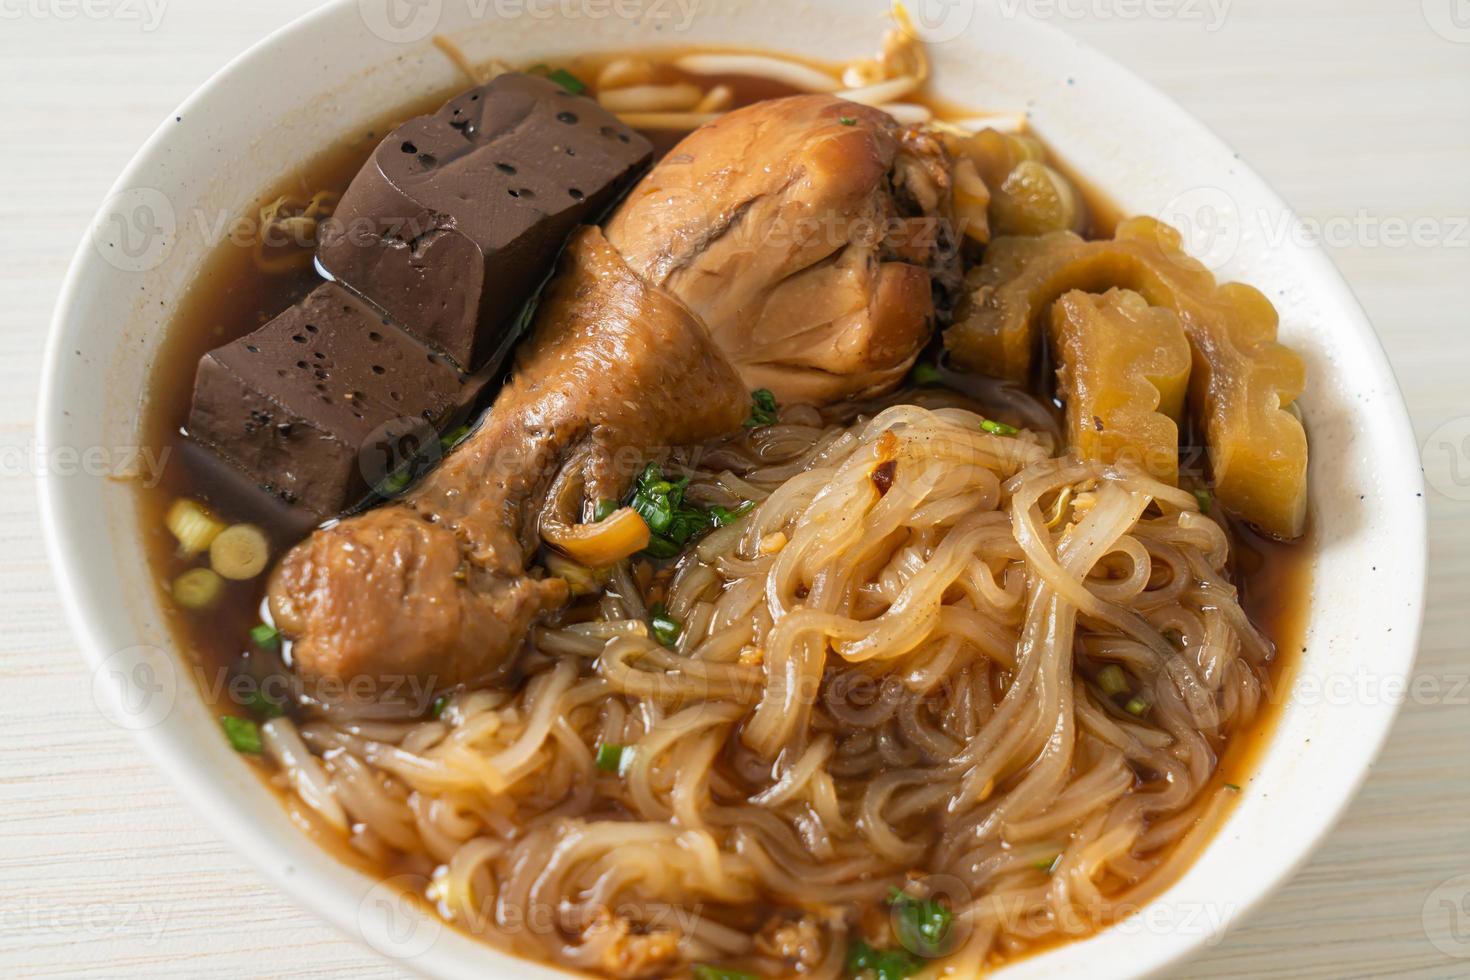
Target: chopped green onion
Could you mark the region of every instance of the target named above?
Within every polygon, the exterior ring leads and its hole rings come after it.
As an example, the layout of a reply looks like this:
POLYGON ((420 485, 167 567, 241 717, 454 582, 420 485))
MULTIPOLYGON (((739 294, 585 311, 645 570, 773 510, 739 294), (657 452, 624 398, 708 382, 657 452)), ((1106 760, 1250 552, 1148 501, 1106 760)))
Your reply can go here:
POLYGON ((657 464, 649 463, 638 477, 629 504, 644 520, 654 534, 662 534, 671 528, 675 509, 682 501, 682 488, 663 480, 661 470, 657 464))
POLYGON ((1062 856, 1060 852, 1050 857, 1041 859, 1033 862, 1032 867, 1047 874, 1052 874, 1060 861, 1062 856))
POLYGON ((538 63, 525 70, 527 74, 539 75, 557 84, 567 91, 574 95, 579 95, 586 91, 586 85, 570 72, 564 68, 553 69, 545 63, 538 63))
POLYGON ((758 980, 755 974, 745 971, 703 964, 697 964, 692 967, 695 980, 758 980))
POLYGON ((927 361, 920 361, 915 364, 911 372, 911 379, 914 384, 921 386, 932 386, 942 383, 942 376, 937 366, 927 361))
POLYGON ((861 939, 849 944, 846 962, 847 974, 852 977, 867 975, 874 980, 905 980, 922 969, 922 963, 913 955, 905 950, 876 950, 861 939))
POLYGON ((281 634, 275 627, 265 623, 261 623, 249 631, 250 639, 256 646, 266 650, 275 650, 280 646, 281 634))
POLYGON ((661 644, 672 649, 675 646, 682 631, 682 624, 676 619, 668 615, 667 609, 663 603, 655 603, 650 610, 650 625, 654 638, 661 644))
POLYGON ((586 85, 564 68, 559 68, 550 72, 547 76, 550 80, 559 85, 567 91, 574 95, 583 94, 586 90, 586 85))
POLYGON ((619 509, 619 502, 610 498, 601 498, 596 503, 593 516, 594 522, 601 522, 609 517, 619 509))
POLYGON ((887 902, 894 908, 896 916, 895 930, 901 944, 905 949, 931 958, 942 955, 953 920, 953 913, 936 899, 921 900, 907 895, 897 889, 892 889, 887 902))
POLYGON ((677 557, 681 552, 681 548, 666 538, 651 535, 649 545, 645 548, 643 553, 655 559, 665 560, 677 557))
POLYGON ((749 417, 744 423, 745 428, 753 428, 773 424, 778 421, 778 405, 774 395, 769 389, 762 388, 752 391, 752 409, 749 417))
POLYGON ((263 749, 259 728, 254 721, 229 715, 220 716, 221 726, 230 744, 238 753, 261 754, 263 749))
POLYGON ((432 718, 439 719, 443 714, 449 703, 449 697, 446 695, 441 695, 434 700, 431 709, 432 718))
POLYGON ((622 774, 624 764, 631 760, 631 753, 627 751, 628 746, 610 743, 605 743, 599 747, 596 757, 596 765, 599 771, 622 774))
POLYGON ((658 464, 650 463, 639 476, 628 500, 628 506, 634 509, 649 527, 651 540, 643 552, 656 559, 667 559, 677 556, 689 542, 717 526, 713 512, 685 503, 684 497, 689 481, 688 477, 675 481, 665 480, 658 464))
POLYGON ((407 489, 414 479, 414 469, 412 465, 406 464, 383 479, 376 489, 378 495, 387 498, 392 498, 397 496, 407 489))
POLYGON ((981 429, 988 433, 1001 436, 1015 436, 1020 431, 1017 427, 1004 423, 986 419, 981 422, 981 429))
POLYGON ((171 593, 177 604, 190 611, 200 611, 210 608, 218 601, 224 590, 225 586, 223 578, 211 569, 199 567, 190 569, 180 574, 171 584, 171 593))
POLYGON ((1202 514, 1209 514, 1212 504, 1212 497, 1209 491, 1204 489, 1195 489, 1194 495, 1198 503, 1199 509, 1202 514))
POLYGON ((733 510, 718 506, 711 507, 708 512, 714 527, 724 527, 736 521, 752 510, 755 505, 755 501, 746 501, 733 510))
POLYGON ((842 126, 855 126, 857 121, 856 118, 848 116, 841 116, 838 121, 842 126))
POLYGON ((201 503, 190 498, 179 498, 172 503, 165 517, 165 525, 178 541, 180 554, 185 557, 191 557, 207 550, 215 537, 225 529, 226 525, 201 503))
POLYGON ((1149 702, 1140 695, 1132 697, 1125 705, 1125 710, 1129 713, 1137 717, 1141 717, 1146 714, 1150 707, 1149 702))
POLYGON ((443 434, 440 438, 440 447, 443 452, 447 452, 456 446, 469 434, 471 427, 469 424, 465 424, 443 434))
POLYGON ((1106 695, 1113 696, 1123 693, 1128 690, 1129 686, 1125 675, 1121 667, 1115 664, 1110 664, 1103 668, 1097 675, 1098 684, 1106 695))
POLYGON ((262 689, 258 687, 249 693, 244 700, 245 705, 257 715, 266 719, 280 717, 285 714, 283 706, 266 695, 262 689))
POLYGON ((266 568, 270 557, 270 543, 264 532, 253 524, 241 523, 230 526, 215 537, 209 548, 209 556, 212 569, 224 578, 236 581, 245 581, 256 577, 266 568))
POLYGON ((1227 782, 1223 784, 1226 789, 1236 792, 1241 792, 1241 787, 1237 784, 1227 782))

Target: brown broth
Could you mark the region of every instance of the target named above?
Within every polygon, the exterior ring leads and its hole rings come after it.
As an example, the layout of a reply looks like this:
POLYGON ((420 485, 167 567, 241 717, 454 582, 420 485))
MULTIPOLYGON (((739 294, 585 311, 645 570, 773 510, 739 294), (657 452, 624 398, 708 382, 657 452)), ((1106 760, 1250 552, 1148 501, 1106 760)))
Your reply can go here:
MULTIPOLYGON (((250 248, 224 242, 211 254, 175 312, 151 371, 142 414, 142 443, 172 459, 157 487, 139 490, 138 502, 151 572, 177 645, 192 658, 203 697, 220 713, 246 714, 224 685, 243 675, 258 681, 284 669, 278 658, 252 650, 246 633, 261 620, 265 577, 243 583, 228 583, 225 599, 206 616, 176 610, 169 596, 169 582, 194 563, 181 558, 163 520, 169 505, 180 496, 201 499, 227 521, 249 520, 267 529, 276 556, 310 529, 284 507, 247 491, 183 435, 196 365, 205 352, 245 335, 290 306, 320 281, 309 263, 296 272, 270 275, 256 268, 250 248)), ((1246 730, 1235 733, 1223 751, 1213 782, 1215 792, 1230 795, 1216 813, 1222 822, 1239 787, 1245 792, 1275 725, 1302 645, 1311 590, 1309 546, 1270 541, 1241 526, 1231 526, 1236 577, 1248 615, 1274 643, 1277 653, 1267 670, 1265 707, 1246 730)), ((369 130, 346 136, 264 189, 248 212, 286 193, 304 199, 321 190, 342 193, 387 130, 409 117, 435 109, 458 88, 417 100, 387 114, 369 130)), ((378 875, 425 875, 428 871, 421 858, 405 856, 386 867, 353 850, 343 838, 284 790, 267 765, 257 762, 255 768, 279 794, 292 817, 320 844, 346 863, 378 875)), ((1086 200, 1091 236, 1109 236, 1120 215, 1108 200, 1053 157, 1051 161, 1074 181, 1086 200)), ((791 94, 792 90, 768 80, 741 76, 699 76, 701 85, 727 84, 735 91, 735 105, 791 94)), ((566 66, 583 79, 591 79, 615 54, 571 58, 566 66)), ((661 156, 684 134, 675 132, 646 133, 661 156)), ((922 98, 943 117, 973 114, 933 99, 922 98)), ((656 81, 675 81, 690 77, 667 65, 657 68, 656 81)), ((1050 943, 1011 953, 1009 958, 1035 954, 1056 944, 1050 943)))

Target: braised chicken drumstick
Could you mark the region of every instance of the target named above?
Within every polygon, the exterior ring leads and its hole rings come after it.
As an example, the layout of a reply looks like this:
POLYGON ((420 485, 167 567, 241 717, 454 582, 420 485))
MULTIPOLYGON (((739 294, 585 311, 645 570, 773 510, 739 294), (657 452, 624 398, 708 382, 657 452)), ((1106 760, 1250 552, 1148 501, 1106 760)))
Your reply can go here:
POLYGON ((567 602, 568 584, 531 568, 554 489, 575 483, 586 501, 622 497, 650 447, 688 445, 737 430, 748 412, 750 389, 770 387, 783 399, 818 403, 879 392, 898 383, 928 339, 959 273, 950 220, 948 161, 938 143, 905 131, 882 112, 826 96, 798 96, 739 109, 692 134, 644 177, 602 232, 588 227, 575 234, 507 383, 479 428, 416 488, 399 501, 319 529, 286 556, 270 580, 270 603, 278 627, 293 640, 293 664, 304 679, 413 678, 439 688, 486 678, 508 664, 536 617, 567 602))

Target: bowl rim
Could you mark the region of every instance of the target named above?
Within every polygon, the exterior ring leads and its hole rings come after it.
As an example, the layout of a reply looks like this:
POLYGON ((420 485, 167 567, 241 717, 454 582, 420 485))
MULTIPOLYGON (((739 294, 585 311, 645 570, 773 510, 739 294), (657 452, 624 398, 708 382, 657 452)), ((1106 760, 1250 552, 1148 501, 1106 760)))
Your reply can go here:
MULTIPOLYGON (((188 756, 167 723, 133 732, 154 765, 224 841, 294 901, 360 944, 366 939, 357 909, 362 895, 348 884, 349 875, 325 882, 279 858, 282 850, 301 856, 301 843, 326 855, 305 833, 285 843, 239 814, 226 782, 188 756)), ((1373 371, 1387 383, 1393 418, 1384 420, 1396 439, 1385 451, 1418 492, 1409 517, 1414 538, 1398 542, 1411 556, 1408 580, 1396 583, 1408 601, 1396 615, 1393 648, 1401 652, 1393 666, 1408 674, 1417 655, 1423 619, 1427 560, 1427 519, 1417 445, 1401 390, 1383 347, 1351 289, 1319 243, 1301 247, 1298 257, 1315 288, 1333 291, 1355 316, 1348 327, 1373 371)), ((1361 788, 1390 733, 1400 703, 1389 700, 1372 712, 1363 733, 1370 750, 1350 777, 1334 783, 1292 859, 1255 872, 1229 922, 1206 934, 1157 936, 1124 975, 1151 976, 1177 964, 1225 934, 1301 868, 1331 832, 1361 788)), ((99 669, 114 646, 87 610, 88 546, 65 521, 67 482, 40 466, 37 479, 41 525, 50 563, 67 620, 91 668, 99 669)), ((51 446, 67 407, 61 379, 70 323, 97 256, 86 234, 71 259, 48 330, 39 395, 36 427, 38 447, 51 446)), ((1172 110, 1171 123, 1192 129, 1191 137, 1221 154, 1234 155, 1225 142, 1175 100, 1110 57, 1052 24, 1027 19, 1024 29, 1038 32, 1050 44, 1068 46, 1091 67, 1172 110)), ((364 0, 329 0, 268 34, 214 72, 169 117, 186 115, 220 87, 269 55, 282 39, 341 17, 364 0)), ((514 964, 515 975, 567 977, 560 969, 531 962, 446 929, 471 946, 466 950, 457 942, 421 957, 396 962, 433 975, 458 976, 491 967, 498 958, 514 964)), ((166 117, 129 161, 104 200, 137 183, 175 131, 166 117)), ((1294 220, 1295 214, 1258 172, 1242 161, 1244 178, 1258 185, 1256 193, 1294 220)), ((327 855, 334 867, 351 872, 356 870, 327 855)), ((1053 957, 1050 950, 1028 959, 1043 962, 1053 957)), ((89 229, 106 215, 104 202, 89 229)), ((1217 846, 1212 836, 1203 851, 1217 846)))

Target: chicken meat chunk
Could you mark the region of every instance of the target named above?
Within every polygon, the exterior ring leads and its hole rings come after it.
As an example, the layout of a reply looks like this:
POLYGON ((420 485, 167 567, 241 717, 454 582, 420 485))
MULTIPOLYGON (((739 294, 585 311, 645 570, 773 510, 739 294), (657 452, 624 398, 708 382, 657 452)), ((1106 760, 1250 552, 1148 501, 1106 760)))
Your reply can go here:
POLYGON ((939 140, 918 130, 904 130, 885 112, 823 94, 760 102, 725 115, 687 136, 636 186, 606 226, 608 239, 637 274, 688 303, 750 387, 771 389, 781 401, 818 403, 878 393, 898 383, 928 340, 937 318, 945 318, 962 280, 954 230, 950 163, 939 140))

